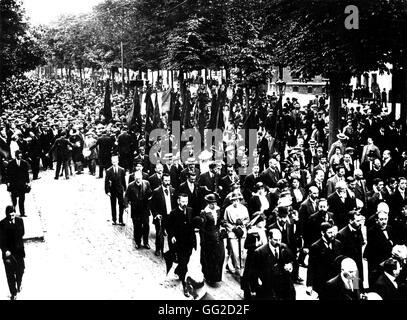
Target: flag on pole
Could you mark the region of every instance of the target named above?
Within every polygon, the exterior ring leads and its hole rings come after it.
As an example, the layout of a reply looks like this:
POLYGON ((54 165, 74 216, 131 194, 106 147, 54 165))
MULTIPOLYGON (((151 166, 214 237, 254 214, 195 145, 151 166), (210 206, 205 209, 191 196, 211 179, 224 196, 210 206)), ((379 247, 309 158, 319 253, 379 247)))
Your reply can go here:
POLYGON ((140 99, 137 86, 134 89, 133 105, 132 108, 129 113, 127 119, 128 127, 130 128, 134 127, 137 133, 141 131, 142 118, 141 120, 141 110, 140 99))
POLYGON ((106 120, 106 122, 110 122, 110 120, 112 120, 111 100, 111 93, 110 82, 108 79, 105 87, 105 91, 104 104, 103 114, 106 120))
POLYGON ((146 113, 146 123, 145 128, 146 134, 147 134, 154 129, 153 124, 154 108, 153 103, 151 97, 151 88, 149 88, 146 93, 145 97, 146 113))
POLYGON ((162 124, 161 117, 158 100, 158 94, 156 91, 155 98, 154 108, 153 123, 153 128, 162 128, 162 124))

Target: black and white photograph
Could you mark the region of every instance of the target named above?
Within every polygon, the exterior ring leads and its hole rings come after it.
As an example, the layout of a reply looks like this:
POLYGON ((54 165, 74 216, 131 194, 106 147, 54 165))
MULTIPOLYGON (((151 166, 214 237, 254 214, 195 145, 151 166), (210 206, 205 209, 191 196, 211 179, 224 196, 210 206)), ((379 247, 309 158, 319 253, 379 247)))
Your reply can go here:
POLYGON ((259 301, 332 300, 407 300, 407 0, 0 0, 0 245, 2 261, 0 268, 0 300, 162 301, 153 313, 158 317, 227 314, 245 316, 259 301), (201 311, 180 303, 192 301, 209 301, 201 311))

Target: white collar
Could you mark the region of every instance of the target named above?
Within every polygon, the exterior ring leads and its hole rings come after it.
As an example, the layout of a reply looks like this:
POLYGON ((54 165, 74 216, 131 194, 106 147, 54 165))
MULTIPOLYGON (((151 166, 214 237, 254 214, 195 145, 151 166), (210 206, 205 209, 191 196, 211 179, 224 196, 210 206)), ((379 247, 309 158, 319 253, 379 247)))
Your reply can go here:
POLYGON ((387 276, 387 277, 393 284, 397 289, 398 286, 395 280, 396 278, 392 275, 386 272, 383 273, 387 276))

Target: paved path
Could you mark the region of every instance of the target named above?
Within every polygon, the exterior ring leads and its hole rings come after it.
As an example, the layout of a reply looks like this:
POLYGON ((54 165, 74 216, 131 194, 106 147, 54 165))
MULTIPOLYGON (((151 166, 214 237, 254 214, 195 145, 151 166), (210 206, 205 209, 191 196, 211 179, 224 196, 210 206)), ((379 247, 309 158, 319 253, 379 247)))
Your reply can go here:
MULTIPOLYGON (((167 277, 165 273, 165 264, 162 258, 154 256, 154 229, 152 225, 150 241, 151 250, 135 250, 132 238, 132 230, 131 219, 125 218, 126 227, 115 226, 111 225, 110 203, 108 197, 104 194, 103 181, 87 174, 73 177, 69 180, 54 180, 52 171, 40 173, 42 179, 33 182, 32 192, 27 197, 27 215, 37 215, 36 221, 41 221, 44 241, 26 241, 26 271, 23 282, 23 290, 17 298, 21 300, 58 300, 62 299, 97 300, 103 299, 114 300, 183 300, 182 287, 172 271, 167 277)), ((220 300, 241 300, 242 294, 239 284, 230 274, 225 273, 224 280, 218 288, 207 288, 211 295, 220 300)), ((0 267, 0 299, 8 299, 9 294, 3 267, 0 267)), ((4 184, 0 189, 0 215, 4 212, 4 208, 8 203, 8 196, 4 184)), ((297 289, 300 296, 307 299, 302 286, 297 289)), ((30 222, 26 220, 27 228, 30 222)))

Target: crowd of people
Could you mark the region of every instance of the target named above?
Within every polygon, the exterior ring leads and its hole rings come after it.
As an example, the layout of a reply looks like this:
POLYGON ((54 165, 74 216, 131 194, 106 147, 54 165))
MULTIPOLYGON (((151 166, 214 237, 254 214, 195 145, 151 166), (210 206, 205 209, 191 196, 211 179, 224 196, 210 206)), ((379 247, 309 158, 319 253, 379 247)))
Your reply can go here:
MULTIPOLYGON (((394 120, 376 104, 350 108, 344 105, 341 111, 340 126, 336 141, 329 147, 328 134, 328 107, 324 95, 302 107, 295 98, 285 100, 279 120, 281 133, 278 146, 273 135, 273 120, 276 105, 274 96, 261 103, 254 114, 258 121, 257 147, 252 155, 247 154, 247 149, 238 144, 237 130, 241 129, 248 106, 226 100, 223 114, 225 121, 225 151, 232 145, 245 157, 254 156, 254 164, 245 168, 248 162, 230 163, 226 151, 222 160, 216 157, 216 149, 205 150, 198 154, 191 149, 187 160, 183 162, 178 152, 161 155, 161 162, 152 164, 149 157, 150 146, 142 130, 136 131, 129 125, 127 116, 132 100, 113 94, 113 120, 106 122, 103 117, 103 97, 96 95, 90 83, 81 88, 79 84, 60 80, 26 78, 11 80, 6 87, 0 129, 1 179, 8 187, 14 209, 18 207, 20 216, 25 217, 24 201, 31 184, 27 174, 30 167, 33 181, 40 178, 40 170, 55 170, 55 179, 88 173, 104 180, 104 191, 110 198, 113 225, 124 226, 123 213, 130 207, 136 249, 149 249, 150 216, 155 228, 155 255, 164 257, 167 273, 176 263, 175 274, 181 279, 185 296, 190 296, 188 266, 191 255, 198 244, 194 231, 199 230, 200 263, 205 282, 211 286, 219 286, 224 276, 225 269, 239 280, 246 299, 296 300, 295 284, 306 284, 308 294, 316 293, 320 299, 351 300, 369 298, 374 291, 381 299, 401 299, 406 297, 407 269, 407 153, 405 125, 394 120), (306 282, 300 277, 300 268, 307 268, 306 282)), ((152 143, 162 143, 164 136, 152 143)), ((2 245, 3 253, 9 250, 2 245)))

